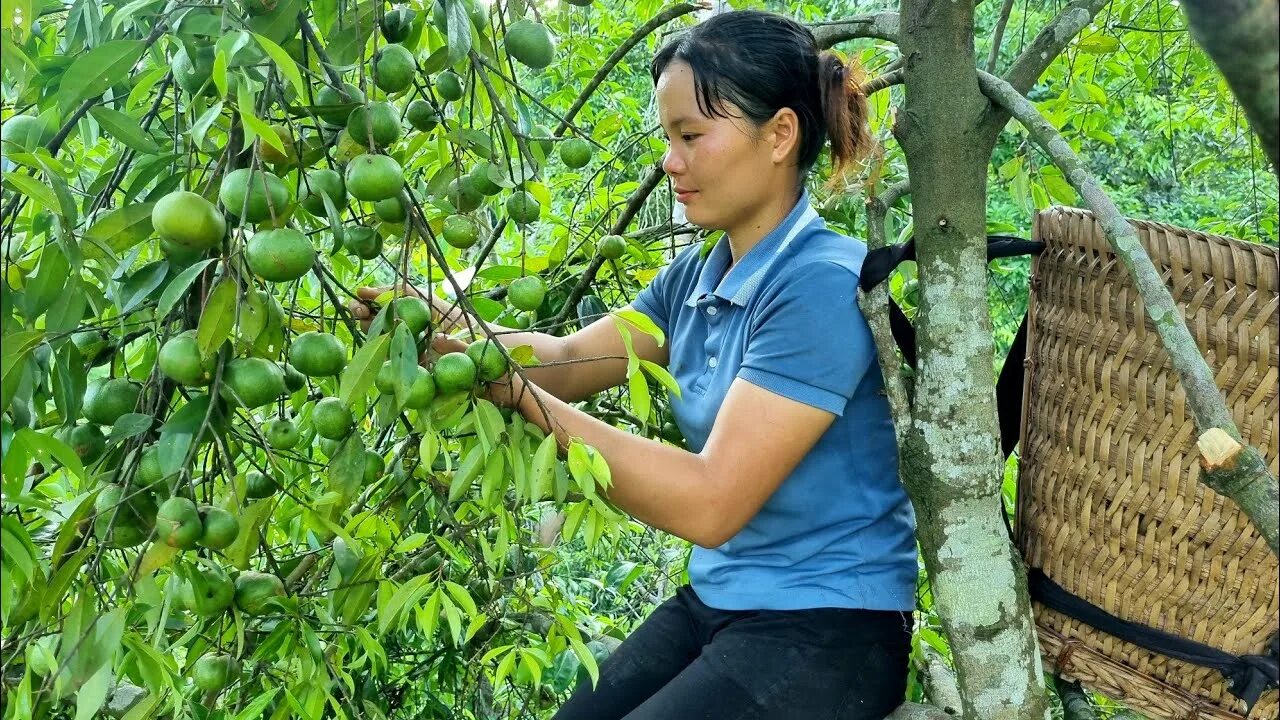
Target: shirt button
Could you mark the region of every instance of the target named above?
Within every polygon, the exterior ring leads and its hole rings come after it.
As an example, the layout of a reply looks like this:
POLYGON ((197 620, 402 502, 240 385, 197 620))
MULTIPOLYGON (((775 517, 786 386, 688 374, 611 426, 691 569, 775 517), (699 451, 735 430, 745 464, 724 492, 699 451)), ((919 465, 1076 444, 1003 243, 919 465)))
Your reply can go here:
POLYGON ((713 356, 709 358, 708 363, 711 368, 716 368, 718 364, 718 361, 716 357, 713 356))
POLYGON ((717 314, 717 308, 713 306, 707 308, 707 314, 713 316, 717 314))

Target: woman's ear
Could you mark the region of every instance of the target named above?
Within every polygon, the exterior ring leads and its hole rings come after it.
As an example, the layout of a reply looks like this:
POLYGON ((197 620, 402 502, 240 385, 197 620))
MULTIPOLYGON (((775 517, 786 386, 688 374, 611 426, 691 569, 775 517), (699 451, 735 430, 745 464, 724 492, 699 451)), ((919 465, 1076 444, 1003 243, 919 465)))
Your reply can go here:
POLYGON ((791 108, 783 107, 776 112, 769 122, 769 130, 766 135, 771 147, 771 160, 775 163, 785 163, 798 147, 800 140, 800 127, 798 116, 791 108))

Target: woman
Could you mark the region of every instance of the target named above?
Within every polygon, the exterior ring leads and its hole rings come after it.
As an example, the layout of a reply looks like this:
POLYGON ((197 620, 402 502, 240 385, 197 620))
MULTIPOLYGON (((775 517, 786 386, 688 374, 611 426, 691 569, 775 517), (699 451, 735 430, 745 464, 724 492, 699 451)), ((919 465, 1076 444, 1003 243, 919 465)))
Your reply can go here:
MULTIPOLYGON (((514 377, 498 398, 562 440, 577 436, 601 452, 612 470, 611 502, 637 519, 694 543, 687 584, 654 611, 602 665, 598 685, 581 684, 555 720, 826 719, 882 718, 904 700, 917 571, 913 512, 897 475, 895 438, 870 331, 855 300, 865 244, 827 229, 810 205, 804 181, 827 139, 837 168, 844 169, 870 144, 856 66, 818 49, 810 30, 780 15, 742 10, 712 17, 660 49, 652 64, 661 124, 670 146, 662 164, 690 223, 726 232, 705 259, 694 245, 665 267, 632 303, 666 332, 666 345, 633 332, 634 349, 641 357, 669 368, 682 389, 670 406, 690 450, 632 435, 591 417, 568 404, 626 382, 626 360, 626 352, 613 320, 607 317, 565 338, 493 327, 506 346, 531 345, 540 360, 573 364, 528 369, 528 384, 514 377), (550 411, 548 424, 534 396, 550 411)), ((440 352, 461 349, 460 341, 439 337, 433 346, 440 352)), ((364 287, 361 297, 372 300, 381 290, 364 287)), ((369 309, 357 304, 352 310, 367 321, 369 309)))

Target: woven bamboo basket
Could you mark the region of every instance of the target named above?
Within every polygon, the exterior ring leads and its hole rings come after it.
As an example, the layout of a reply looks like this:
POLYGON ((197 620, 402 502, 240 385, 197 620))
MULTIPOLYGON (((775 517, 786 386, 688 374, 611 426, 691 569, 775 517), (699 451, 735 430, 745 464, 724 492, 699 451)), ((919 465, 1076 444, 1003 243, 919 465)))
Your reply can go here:
MULTIPOLYGON (((1184 392, 1123 262, 1112 253, 1097 221, 1086 211, 1055 207, 1036 215, 1034 236, 1047 244, 1032 266, 1015 535, 1024 559, 1066 590, 1120 618, 1169 632, 1237 655, 1262 654, 1278 628, 1278 563, 1242 510, 1200 483, 1196 432, 1184 392)), ((1244 440, 1264 453, 1272 473, 1277 473, 1278 356, 1278 270, 1276 249, 1152 222, 1136 221, 1139 237, 1177 302, 1227 401, 1244 440)), ((1144 650, 1035 603, 1041 651, 1049 668, 1153 718, 1243 718, 1243 703, 1229 693, 1219 672, 1144 650)), ((1271 690, 1254 707, 1249 718, 1278 718, 1277 691, 1271 690)))

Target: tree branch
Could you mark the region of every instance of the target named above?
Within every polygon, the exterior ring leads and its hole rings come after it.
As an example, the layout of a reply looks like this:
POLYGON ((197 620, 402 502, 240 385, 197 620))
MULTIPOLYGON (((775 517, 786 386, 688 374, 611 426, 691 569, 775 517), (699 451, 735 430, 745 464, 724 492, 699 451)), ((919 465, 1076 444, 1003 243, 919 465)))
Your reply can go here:
MULTIPOLYGON (((860 303, 874 337, 888 401, 890 406, 899 448, 904 446, 906 433, 912 426, 912 411, 910 397, 901 373, 901 362, 898 357, 890 323, 889 308, 890 298, 888 281, 881 283, 870 291, 861 294, 860 303)), ((866 201, 866 213, 868 225, 868 249, 873 250, 887 246, 885 223, 888 211, 898 200, 910 191, 909 182, 905 180, 885 190, 879 196, 870 196, 866 201)))
MULTIPOLYGON (((1195 342, 1177 305, 1131 225, 1102 189, 1100 184, 1054 127, 1039 112, 1034 105, 1007 82, 988 73, 980 72, 979 81, 982 90, 992 101, 1011 114, 1026 128, 1031 139, 1050 157, 1095 216, 1111 248, 1124 263, 1142 297, 1146 313, 1157 331, 1185 392, 1199 435, 1217 427, 1239 442, 1243 441, 1209 367, 1195 342)), ((1239 453, 1232 467, 1206 470, 1200 473, 1200 480, 1217 492, 1235 501, 1251 519, 1274 554, 1280 555, 1280 488, 1257 449, 1250 447, 1239 453)))
POLYGON ((1194 39, 1201 45, 1222 73, 1245 113, 1276 173, 1280 173, 1280 88, 1276 82, 1280 69, 1280 11, 1275 0, 1185 0, 1182 4, 1194 39))
POLYGON ((858 38, 876 38, 897 43, 899 28, 899 17, 896 12, 885 12, 856 16, 841 20, 817 23, 813 23, 809 25, 820 48, 827 49, 841 42, 858 38))
POLYGON ((955 720, 955 717, 935 707, 916 703, 904 703, 888 716, 885 720, 955 720))
POLYGON ((1026 93, 1055 59, 1063 52, 1072 39, 1091 23, 1094 17, 1111 0, 1075 0, 1065 8, 1046 26, 1015 60, 1004 77, 1019 93, 1026 93))
POLYGON ((990 73, 995 73, 1004 33, 1014 4, 1014 0, 1004 0, 999 19, 996 26, 989 54, 986 71, 990 73))

